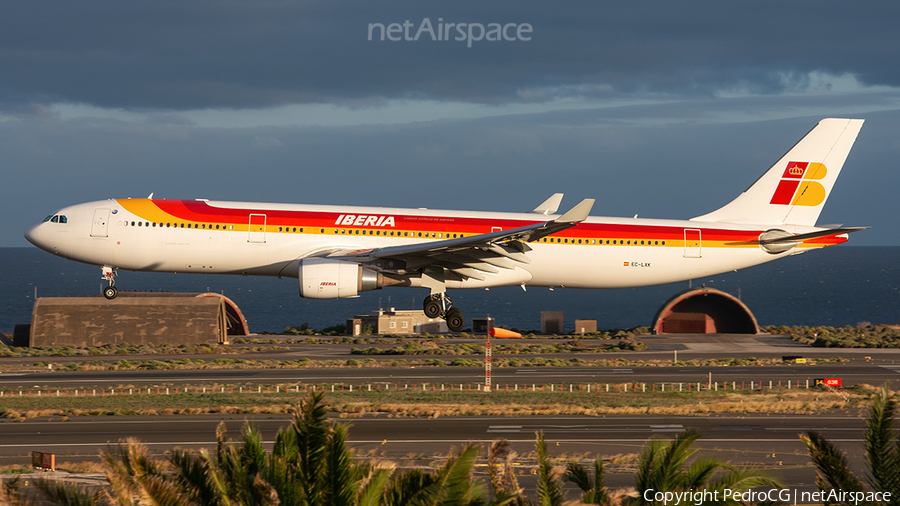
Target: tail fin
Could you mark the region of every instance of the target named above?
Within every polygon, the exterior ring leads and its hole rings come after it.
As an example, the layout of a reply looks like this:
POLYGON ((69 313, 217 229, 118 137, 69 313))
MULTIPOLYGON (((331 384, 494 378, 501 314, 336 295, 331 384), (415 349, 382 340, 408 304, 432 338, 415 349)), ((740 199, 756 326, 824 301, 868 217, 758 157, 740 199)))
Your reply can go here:
POLYGON ((864 121, 852 119, 823 119, 786 154, 747 190, 727 205, 706 215, 695 217, 690 221, 772 225, 799 225, 814 226, 828 196, 864 121))

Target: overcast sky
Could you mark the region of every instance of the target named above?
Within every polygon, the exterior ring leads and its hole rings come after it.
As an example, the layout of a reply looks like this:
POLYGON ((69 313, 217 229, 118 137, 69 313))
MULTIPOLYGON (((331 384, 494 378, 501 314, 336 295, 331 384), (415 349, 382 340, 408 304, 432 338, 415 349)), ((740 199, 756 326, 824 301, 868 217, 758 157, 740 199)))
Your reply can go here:
POLYGON ((564 209, 584 198, 597 198, 594 215, 688 218, 710 212, 737 196, 823 117, 853 117, 867 120, 818 223, 874 227, 850 237, 855 245, 900 245, 897 195, 900 152, 900 1, 797 1, 457 1, 433 2, 372 0, 282 1, 248 0, 62 1, 5 2, 0 14, 0 246, 27 246, 22 233, 58 208, 85 201, 122 197, 155 197, 527 211, 555 192, 565 192, 564 209))

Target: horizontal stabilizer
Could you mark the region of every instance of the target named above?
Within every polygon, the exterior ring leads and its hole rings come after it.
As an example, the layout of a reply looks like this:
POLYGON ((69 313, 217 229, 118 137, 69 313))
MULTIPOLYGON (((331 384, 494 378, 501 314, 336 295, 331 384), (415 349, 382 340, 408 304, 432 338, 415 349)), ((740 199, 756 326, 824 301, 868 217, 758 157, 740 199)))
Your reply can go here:
POLYGON ((768 245, 791 243, 797 243, 812 239, 850 233, 871 228, 869 227, 845 227, 812 232, 803 234, 789 235, 782 237, 777 237, 769 239, 761 239, 759 244, 768 245))

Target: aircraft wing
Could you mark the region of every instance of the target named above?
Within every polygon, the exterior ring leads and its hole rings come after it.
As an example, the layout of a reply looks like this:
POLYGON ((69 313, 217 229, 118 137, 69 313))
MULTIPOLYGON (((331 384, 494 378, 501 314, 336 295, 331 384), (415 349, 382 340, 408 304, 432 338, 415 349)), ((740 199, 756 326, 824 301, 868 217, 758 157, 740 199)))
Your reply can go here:
POLYGON ((554 220, 512 229, 458 238, 354 251, 336 251, 326 255, 331 258, 362 263, 370 263, 380 259, 390 259, 399 261, 395 268, 380 267, 382 271, 403 274, 429 267, 442 267, 466 278, 484 279, 483 273, 498 273, 497 268, 513 269, 517 263, 526 264, 530 263, 526 253, 531 250, 527 243, 572 227, 586 219, 594 203, 594 199, 585 199, 563 215, 554 220))

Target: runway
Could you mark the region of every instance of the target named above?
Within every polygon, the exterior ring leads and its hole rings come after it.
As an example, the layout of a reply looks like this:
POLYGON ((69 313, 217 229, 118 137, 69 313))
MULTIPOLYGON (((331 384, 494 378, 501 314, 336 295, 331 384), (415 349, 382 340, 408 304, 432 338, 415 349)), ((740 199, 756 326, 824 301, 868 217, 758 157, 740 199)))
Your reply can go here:
MULTIPOLYGON (((690 428, 700 430, 704 435, 697 445, 705 455, 714 455, 735 464, 763 465, 791 486, 807 486, 814 483, 814 474, 798 434, 808 430, 818 430, 848 451, 854 466, 861 467, 862 430, 865 422, 855 413, 832 416, 792 416, 720 415, 701 417, 651 416, 616 416, 460 417, 431 419, 372 416, 340 421, 351 424, 351 444, 360 455, 374 455, 426 466, 452 448, 474 441, 486 448, 496 437, 508 439, 520 456, 533 452, 535 432, 543 431, 552 454, 579 457, 638 453, 649 437, 671 437, 690 428)), ((88 417, 62 421, 58 418, 0 422, 0 464, 27 463, 31 451, 56 453, 58 462, 96 457, 100 449, 127 437, 135 437, 149 446, 152 453, 159 455, 177 446, 188 448, 215 447, 215 426, 224 421, 231 438, 238 438, 244 421, 250 420, 260 429, 266 442, 271 442, 278 429, 289 424, 289 416, 259 415, 249 417, 222 415, 169 417, 88 417)))

